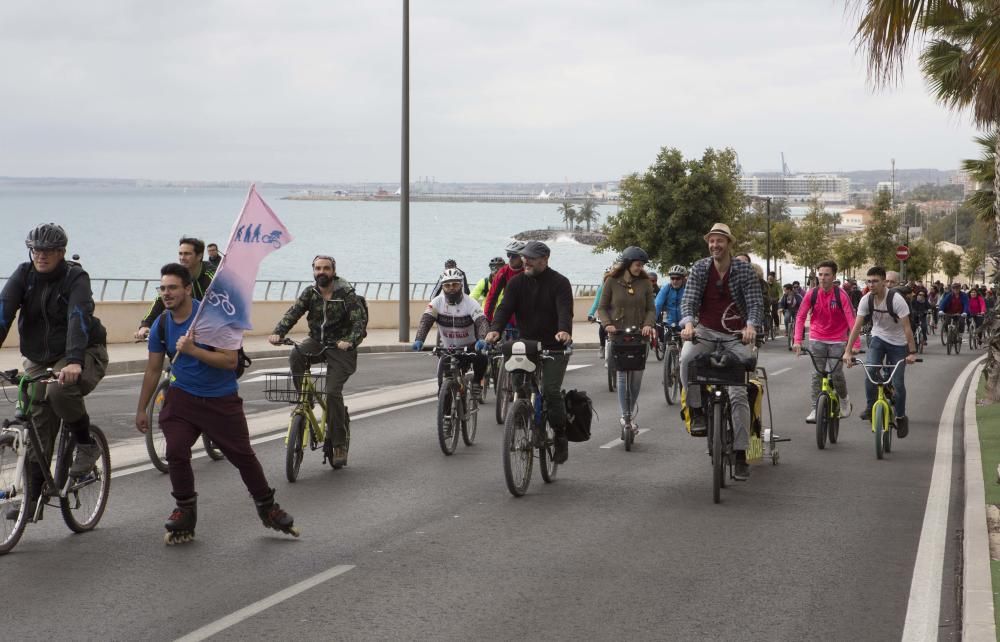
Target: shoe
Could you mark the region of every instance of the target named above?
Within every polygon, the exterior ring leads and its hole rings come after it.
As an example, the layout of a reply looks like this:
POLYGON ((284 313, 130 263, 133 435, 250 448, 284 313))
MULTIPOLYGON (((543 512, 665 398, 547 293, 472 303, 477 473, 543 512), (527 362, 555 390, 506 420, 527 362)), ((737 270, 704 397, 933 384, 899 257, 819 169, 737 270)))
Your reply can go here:
POLYGON ((736 460, 734 465, 733 478, 738 481, 748 481, 750 474, 750 468, 748 463, 745 458, 745 451, 737 451, 736 456, 736 460))
POLYGON ((689 408, 691 415, 690 435, 696 437, 703 437, 707 435, 707 422, 704 414, 701 408, 689 408))
POLYGON ((872 412, 870 408, 866 408, 860 415, 859 418, 863 421, 870 421, 872 412))
POLYGON ((816 413, 815 409, 812 409, 805 419, 805 422, 811 424, 815 424, 816 422, 816 413))
POLYGON ((554 438, 554 448, 553 461, 557 464, 564 464, 568 459, 568 441, 564 430, 555 432, 554 438))
POLYGON ((346 448, 342 447, 335 447, 333 452, 332 465, 335 468, 340 468, 346 465, 348 452, 346 448))
POLYGON ((904 416, 899 416, 901 417, 896 417, 896 429, 897 437, 901 439, 905 438, 908 434, 908 418, 904 416))
POLYGON ((79 477, 87 474, 93 470, 96 462, 99 458, 101 454, 100 446, 95 443, 91 444, 78 444, 76 447, 76 454, 72 465, 69 471, 70 475, 74 477, 79 477))
POLYGON ((845 396, 841 399, 840 410, 841 410, 840 417, 842 418, 848 418, 851 414, 853 410, 853 405, 849 398, 845 396))

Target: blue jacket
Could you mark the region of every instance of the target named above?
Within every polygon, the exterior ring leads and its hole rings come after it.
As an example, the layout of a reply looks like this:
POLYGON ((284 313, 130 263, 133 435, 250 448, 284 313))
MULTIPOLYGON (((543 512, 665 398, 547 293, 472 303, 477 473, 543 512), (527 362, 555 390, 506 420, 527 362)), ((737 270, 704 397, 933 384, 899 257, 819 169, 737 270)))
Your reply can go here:
MULTIPOLYGON (((941 312, 944 312, 951 300, 952 294, 950 291, 940 297, 938 307, 941 312)), ((967 293, 961 291, 960 296, 962 302, 963 312, 968 315, 969 313, 969 298, 967 293)))
POLYGON ((665 308, 667 312, 667 325, 672 326, 679 324, 681 316, 680 309, 680 304, 684 294, 685 287, 675 288, 669 285, 664 285, 660 290, 655 300, 655 312, 657 321, 662 319, 662 314, 665 308))
POLYGON ((588 317, 596 317, 596 311, 601 298, 602 293, 604 285, 602 281, 596 292, 594 301, 590 310, 588 313, 588 317))

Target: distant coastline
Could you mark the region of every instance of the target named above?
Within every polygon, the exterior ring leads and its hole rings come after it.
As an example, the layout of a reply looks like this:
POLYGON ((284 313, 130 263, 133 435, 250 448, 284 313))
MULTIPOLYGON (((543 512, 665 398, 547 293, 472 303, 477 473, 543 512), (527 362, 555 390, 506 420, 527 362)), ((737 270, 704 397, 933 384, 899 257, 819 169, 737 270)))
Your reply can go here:
POLYGON ((562 238, 569 238, 579 243, 586 245, 595 246, 607 238, 605 234, 595 231, 578 231, 551 229, 538 229, 525 231, 515 234, 513 238, 520 241, 527 241, 534 240, 546 242, 556 241, 562 238))
MULTIPOLYGON (((509 194, 467 194, 463 193, 449 194, 418 194, 410 194, 410 202, 459 203, 467 202, 484 203, 527 203, 556 205, 564 203, 583 204, 589 201, 595 204, 618 204, 615 200, 595 198, 577 195, 569 196, 552 196, 542 197, 529 195, 509 194)), ((316 201, 382 201, 397 202, 401 199, 399 194, 336 194, 317 192, 300 193, 283 196, 281 200, 316 201)))

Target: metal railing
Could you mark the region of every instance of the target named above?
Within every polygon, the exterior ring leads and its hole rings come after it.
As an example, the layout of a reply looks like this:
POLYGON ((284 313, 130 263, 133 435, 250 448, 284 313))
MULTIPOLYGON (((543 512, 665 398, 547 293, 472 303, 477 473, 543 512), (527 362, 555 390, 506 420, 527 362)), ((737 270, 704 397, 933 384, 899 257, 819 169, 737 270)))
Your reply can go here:
MULTIPOLYGON (((159 279, 125 278, 91 278, 91 284, 95 301, 106 302, 151 301, 156 298, 159 279)), ((314 281, 269 279, 255 281, 254 301, 290 301, 296 299, 304 288, 314 283, 314 281)), ((369 300, 399 300, 399 284, 395 282, 362 282, 352 282, 357 293, 369 300)), ((411 283, 410 292, 410 300, 428 300, 436 284, 432 282, 411 283)), ((574 296, 593 296, 599 286, 588 284, 578 284, 573 286, 574 296)), ((0 277, 0 289, 6 284, 7 277, 0 277)))

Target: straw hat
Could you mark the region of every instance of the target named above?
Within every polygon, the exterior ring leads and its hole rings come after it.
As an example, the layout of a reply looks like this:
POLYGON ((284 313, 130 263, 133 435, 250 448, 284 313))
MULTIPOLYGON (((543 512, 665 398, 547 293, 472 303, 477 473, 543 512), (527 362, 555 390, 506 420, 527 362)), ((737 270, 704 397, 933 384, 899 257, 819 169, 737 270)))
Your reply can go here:
POLYGON ((732 234, 729 226, 723 223, 715 223, 709 232, 705 234, 703 238, 707 241, 710 235, 717 234, 727 237, 731 242, 735 243, 736 239, 732 234))

